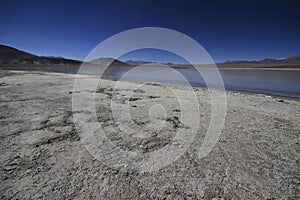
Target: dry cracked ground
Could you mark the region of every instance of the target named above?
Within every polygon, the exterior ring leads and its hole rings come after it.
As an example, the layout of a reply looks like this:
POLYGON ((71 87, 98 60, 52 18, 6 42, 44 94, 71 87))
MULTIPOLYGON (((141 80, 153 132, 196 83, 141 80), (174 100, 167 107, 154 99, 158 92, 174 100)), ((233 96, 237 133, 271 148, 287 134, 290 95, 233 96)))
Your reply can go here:
MULTIPOLYGON (((210 100, 207 89, 202 88, 194 88, 199 101, 199 116, 200 122, 194 141, 180 157, 169 165, 152 172, 142 172, 121 170, 103 162, 88 151, 81 139, 84 132, 75 126, 72 105, 73 86, 75 75, 31 72, 0 71, 0 135, 1 139, 0 154, 0 191, 1 199, 198 199, 300 199, 300 193, 300 130, 300 99, 291 99, 227 91, 227 112, 224 128, 218 142, 208 156, 199 160, 197 154, 207 130, 210 119, 210 100)), ((178 102, 168 87, 184 90, 183 86, 172 86, 164 87, 160 84, 149 83, 139 88, 128 98, 128 94, 136 83, 132 81, 123 81, 123 89, 114 89, 115 80, 101 80, 95 94, 97 119, 108 138, 113 144, 126 151, 135 151, 143 155, 174 143, 175 134, 179 129, 187 131, 191 128, 180 120, 181 111, 178 102), (129 108, 131 120, 122 119, 122 114, 112 114, 111 99, 114 103, 116 110, 125 105, 129 108), (134 131, 124 135, 119 121, 126 128, 143 131, 134 131)), ((81 91, 83 98, 94 92, 91 90, 81 91)), ((83 109, 75 112, 83 116, 91 114, 83 109)), ((81 79, 92 80, 96 77, 80 76, 81 79)))

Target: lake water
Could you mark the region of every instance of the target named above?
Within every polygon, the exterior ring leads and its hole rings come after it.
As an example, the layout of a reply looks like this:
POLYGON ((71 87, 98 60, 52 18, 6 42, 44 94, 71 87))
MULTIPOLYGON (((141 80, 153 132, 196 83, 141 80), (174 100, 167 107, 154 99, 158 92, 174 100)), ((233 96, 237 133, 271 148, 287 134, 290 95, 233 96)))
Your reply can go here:
MULTIPOLYGON (((292 97, 300 98, 300 70, 265 70, 261 69, 257 70, 253 69, 222 69, 224 70, 219 70, 223 80, 226 89, 238 90, 241 91, 261 93, 278 95, 292 97)), ((139 80, 158 81, 172 83, 181 83, 178 79, 174 79, 174 74, 168 69, 147 66, 140 70, 131 70, 130 73, 126 73, 132 68, 123 67, 115 68, 110 68, 104 73, 108 75, 118 77, 122 77, 139 80)), ((195 69, 189 68, 177 68, 176 70, 181 74, 194 86, 206 86, 206 85, 202 77, 195 69)), ((201 69, 201 73, 211 77, 215 76, 217 74, 216 70, 201 69)))
MULTIPOLYGON (((226 89, 269 94, 300 98, 300 70, 279 70, 247 69, 224 69, 220 71, 226 89)), ((134 68, 122 66, 124 67, 110 67, 106 70, 105 74, 112 76, 119 77, 125 76, 127 78, 139 80, 157 81, 164 82, 181 84, 181 82, 174 78, 174 74, 170 69, 155 67, 145 66, 139 70, 130 70, 134 68)), ((15 66, 15 67, 10 66, 6 69, 13 70, 24 70, 43 71, 54 72, 77 73, 78 67, 61 66, 37 67, 24 66, 22 67, 15 66)), ((175 68, 181 74, 194 86, 206 86, 206 85, 201 75, 193 68, 175 68)), ((218 73, 215 70, 201 69, 201 73, 213 77, 218 73)), ((90 69, 81 71, 81 73, 88 74, 97 74, 95 69, 92 66, 90 69)))

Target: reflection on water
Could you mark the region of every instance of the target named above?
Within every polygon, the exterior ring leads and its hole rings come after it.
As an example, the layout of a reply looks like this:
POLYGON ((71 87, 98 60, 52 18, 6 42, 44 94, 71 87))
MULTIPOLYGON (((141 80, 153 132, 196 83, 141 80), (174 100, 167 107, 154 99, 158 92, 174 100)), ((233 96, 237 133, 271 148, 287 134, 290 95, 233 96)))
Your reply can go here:
MULTIPOLYGON (((287 96, 292 97, 300 97, 300 70, 266 70, 244 69, 224 69, 219 71, 223 78, 225 88, 229 89, 245 91, 266 93, 271 94, 287 96)), ((139 80, 158 81, 172 83, 182 83, 179 81, 174 79, 173 73, 170 69, 155 67, 148 66, 140 70, 134 70, 130 73, 126 74, 131 68, 126 67, 108 68, 104 74, 118 77, 122 77, 139 80)), ((202 77, 195 69, 187 68, 177 68, 176 70, 182 74, 193 86, 206 86, 206 85, 202 77)), ((202 69, 200 74, 207 76, 214 77, 218 73, 214 70, 202 69)))

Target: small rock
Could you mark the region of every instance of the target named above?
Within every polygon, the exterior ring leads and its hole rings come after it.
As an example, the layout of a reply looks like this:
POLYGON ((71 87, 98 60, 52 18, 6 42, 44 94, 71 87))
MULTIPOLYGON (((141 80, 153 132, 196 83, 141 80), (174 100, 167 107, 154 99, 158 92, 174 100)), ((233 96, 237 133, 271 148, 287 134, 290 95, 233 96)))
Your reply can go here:
POLYGON ((174 145, 178 146, 179 144, 179 142, 173 142, 174 145))
POLYGON ((0 82, 0 86, 7 86, 9 85, 3 82, 1 84, 0 82))
POLYGON ((286 102, 284 100, 280 99, 279 98, 278 102, 286 102))
POLYGON ((4 166, 4 168, 5 171, 11 171, 16 169, 18 165, 16 164, 18 163, 11 163, 4 166))

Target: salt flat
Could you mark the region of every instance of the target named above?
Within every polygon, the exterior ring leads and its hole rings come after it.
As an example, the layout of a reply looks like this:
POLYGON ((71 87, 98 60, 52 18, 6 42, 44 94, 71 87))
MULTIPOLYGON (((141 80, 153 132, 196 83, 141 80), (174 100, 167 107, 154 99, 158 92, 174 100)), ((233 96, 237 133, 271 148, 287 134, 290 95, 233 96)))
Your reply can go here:
MULTIPOLYGON (((226 91, 227 108, 224 128, 215 147, 205 158, 197 159, 197 154, 205 136, 211 116, 211 102, 208 90, 204 88, 194 88, 199 101, 199 117, 200 121, 195 137, 185 153, 169 165, 153 172, 145 172, 125 171, 104 163, 89 152, 81 139, 85 132, 77 128, 74 122, 74 107, 72 110, 72 96, 76 95, 85 99, 94 90, 73 91, 75 75, 54 73, 0 71, 0 131, 1 143, 0 147, 1 181, 0 185, 1 199, 26 199, 30 198, 65 199, 95 198, 100 199, 152 199, 250 199, 287 198, 296 199, 300 198, 300 164, 300 100, 258 94, 242 93, 226 91)), ((128 100, 127 96, 138 82, 123 80, 121 89, 113 89, 116 81, 102 78, 95 93, 97 117, 98 122, 110 140, 117 146, 128 151, 137 151, 141 156, 171 144, 178 129, 190 131, 189 125, 180 121, 180 108, 177 100, 168 88, 185 91, 183 86, 149 83, 137 89, 128 100), (116 110, 126 105, 130 110, 131 122, 121 115, 112 113, 111 100, 115 103, 116 110), (125 128, 143 131, 131 132, 125 136, 118 128, 121 123, 125 128), (151 105, 163 105, 165 112, 158 106, 152 107, 153 111, 149 113, 151 105), (160 131, 154 129, 163 125, 160 131)), ((84 120, 90 113, 83 107, 75 113, 82 114, 84 120)), ((80 79, 92 80, 97 77, 80 75, 80 79)))

